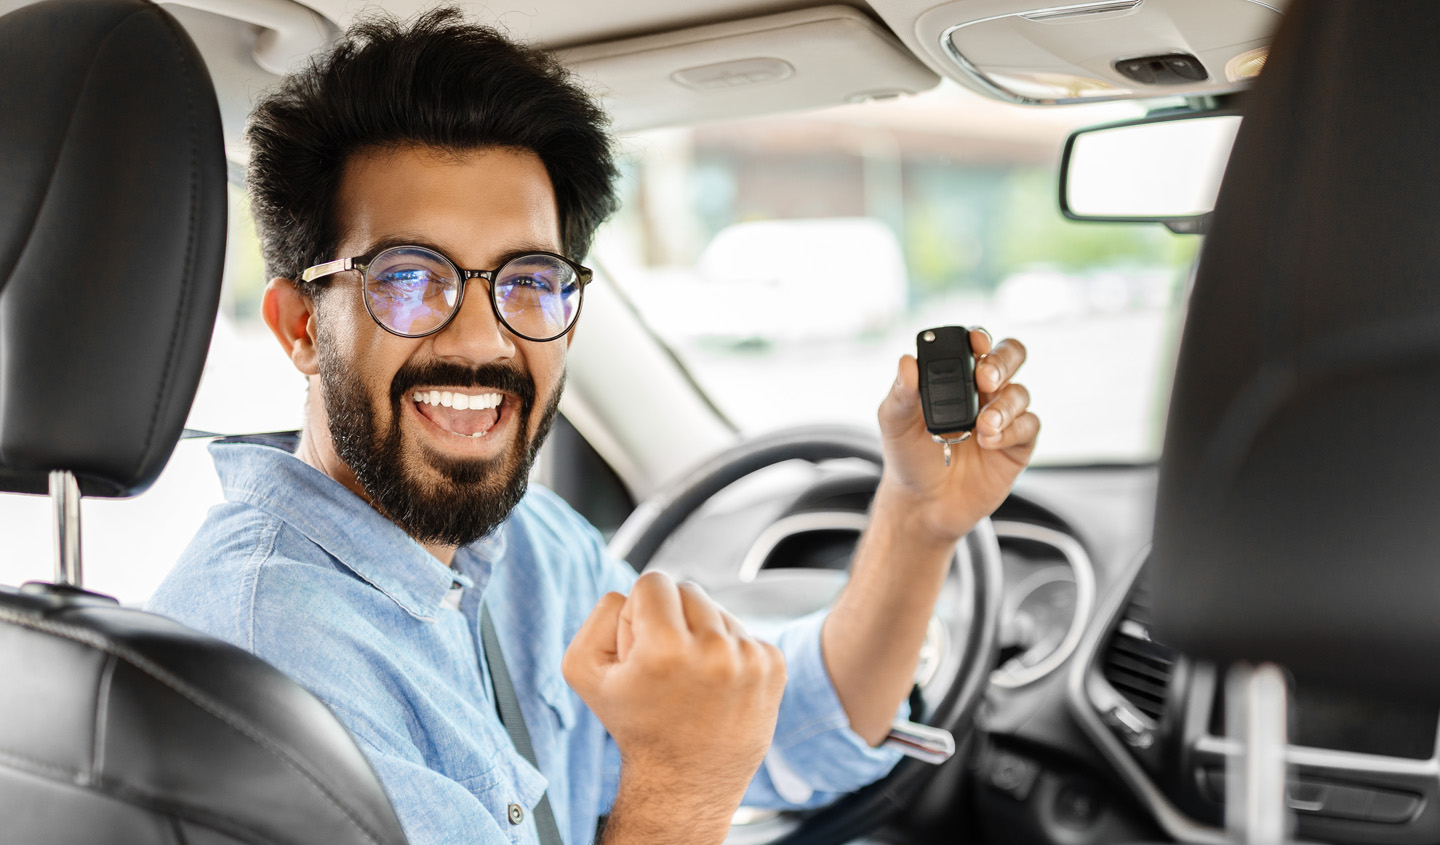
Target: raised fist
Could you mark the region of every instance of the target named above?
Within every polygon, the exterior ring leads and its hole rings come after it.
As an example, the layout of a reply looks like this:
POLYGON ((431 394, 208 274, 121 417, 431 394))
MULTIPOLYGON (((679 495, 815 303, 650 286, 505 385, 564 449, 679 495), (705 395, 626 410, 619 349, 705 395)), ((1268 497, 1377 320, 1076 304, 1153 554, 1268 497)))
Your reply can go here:
POLYGON ((677 584, 660 572, 642 574, 628 597, 613 592, 603 597, 578 633, 562 660, 564 677, 608 729, 622 755, 620 811, 628 786, 646 785, 666 795, 676 809, 693 804, 713 809, 717 818, 727 823, 770 745, 786 678, 783 656, 775 646, 747 636, 736 619, 715 604, 694 584, 677 584))

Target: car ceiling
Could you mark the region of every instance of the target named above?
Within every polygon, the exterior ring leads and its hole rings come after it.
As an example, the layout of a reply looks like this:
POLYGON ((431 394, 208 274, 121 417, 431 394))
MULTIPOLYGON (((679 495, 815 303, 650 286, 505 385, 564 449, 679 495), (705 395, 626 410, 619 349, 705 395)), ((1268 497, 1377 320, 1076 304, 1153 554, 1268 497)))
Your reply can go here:
MULTIPOLYGON (((1058 67, 1115 81, 1114 59, 1186 50, 1202 56, 1215 74, 1227 55, 1265 44, 1287 0, 897 0, 824 4, 799 0, 631 0, 601 4, 588 0, 490 0, 456 3, 475 20, 498 25, 517 38, 553 48, 604 101, 620 132, 913 94, 935 86, 943 76, 999 99, 1007 98, 964 69, 942 44, 951 28, 1027 14, 1062 15, 1065 20, 1021 24, 1037 33, 1038 51, 1004 71, 1052 72, 1058 67), (782 69, 775 78, 729 86, 721 83, 750 75, 757 57, 782 69), (676 76, 694 69, 715 71, 699 85, 682 83, 676 76)), ((437 0, 162 0, 200 46, 216 84, 230 159, 240 165, 248 158, 241 134, 254 97, 310 53, 323 49, 342 29, 378 7, 404 19, 435 5, 437 0)), ((1220 83, 1171 86, 1138 92, 1146 96, 1196 95, 1240 88, 1220 83)), ((980 44, 1020 44, 999 28, 978 38, 980 44)), ((0 0, 1 13, 33 0, 0 0)), ((1024 51, 990 50, 1004 58, 1024 51)))
MULTIPOLYGON (((690 0, 680 3, 669 0, 634 0, 600 3, 591 0, 533 0, 529 1, 497 0, 493 2, 462 2, 454 4, 468 10, 475 20, 500 23, 516 37, 558 48, 615 40, 814 7, 818 3, 801 0, 690 0)), ((352 0, 308 0, 305 4, 344 27, 367 10, 379 5, 399 17, 407 17, 434 6, 436 0, 391 0, 359 2, 352 0)), ((866 3, 847 3, 858 10, 869 11, 866 3)))

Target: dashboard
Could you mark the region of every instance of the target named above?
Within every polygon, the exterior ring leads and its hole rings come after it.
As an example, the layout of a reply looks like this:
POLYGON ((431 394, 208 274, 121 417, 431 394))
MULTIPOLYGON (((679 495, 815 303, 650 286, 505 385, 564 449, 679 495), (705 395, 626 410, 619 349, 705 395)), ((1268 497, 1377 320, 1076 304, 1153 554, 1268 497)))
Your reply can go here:
MULTIPOLYGON (((1078 646, 1055 681, 1044 703, 1002 698, 992 686, 993 715, 986 727, 989 741, 1013 757, 998 772, 993 762, 979 764, 979 791, 1000 792, 1028 808, 1033 842, 1141 841, 1143 829, 1153 825, 1156 838, 1222 843, 1227 760, 1238 745, 1226 737, 1224 676, 1215 666, 1187 659, 1155 638, 1145 571, 1155 478, 1153 468, 1028 471, 1001 512, 1041 508, 1060 522, 1053 526, 1092 551, 1100 596, 1078 646), (1034 726, 1013 710, 1030 707, 1047 712, 1055 696, 1063 700, 1069 719, 1080 727, 1090 747, 1078 747, 1053 721, 1034 726), (1050 806, 1040 806, 1013 788, 1016 766, 1039 782, 1053 770, 1070 784, 1047 795, 1050 806)), ((1292 686, 1288 757, 1292 765, 1286 800, 1296 819, 1296 836, 1309 841, 1357 843, 1440 843, 1440 754, 1436 751, 1440 709, 1435 703, 1383 700, 1362 690, 1292 686)), ((986 841, 1013 841, 1007 832, 992 829, 986 841)))
MULTIPOLYGON (((1187 659, 1153 638, 1144 572, 1157 480, 1153 466, 1028 469, 993 519, 1002 559, 1003 584, 995 665, 973 734, 956 759, 945 765, 883 842, 951 842, 959 831, 970 841, 1048 845, 1179 840, 1221 843, 1226 758, 1234 743, 1225 736, 1223 680, 1213 666, 1187 659)), ((1295 689, 1289 755, 1293 765, 1287 800, 1297 819, 1297 836, 1316 841, 1366 843, 1440 843, 1440 706, 1379 700, 1355 690, 1295 689)), ((704 583, 725 602, 726 583, 785 577, 791 615, 823 607, 839 591, 877 479, 875 468, 854 460, 818 465, 790 462, 756 473, 711 500, 658 551, 653 565, 704 583)), ((922 697, 934 677, 946 677, 955 648, 943 639, 952 624, 933 624, 916 681, 922 697)), ((959 582, 942 595, 937 617, 964 612, 974 599, 959 582)), ((740 616, 763 617, 770 608, 741 608, 740 616)))

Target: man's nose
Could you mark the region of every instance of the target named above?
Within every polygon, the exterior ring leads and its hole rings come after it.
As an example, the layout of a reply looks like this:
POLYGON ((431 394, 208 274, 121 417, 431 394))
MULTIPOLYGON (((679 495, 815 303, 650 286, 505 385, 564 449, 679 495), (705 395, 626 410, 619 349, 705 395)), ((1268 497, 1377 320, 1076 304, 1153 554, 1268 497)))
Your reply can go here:
POLYGON ((450 323, 435 336, 434 349, 438 356, 462 358, 479 363, 514 357, 516 351, 515 338, 499 321, 491 301, 491 293, 486 281, 475 279, 468 283, 458 312, 450 323))

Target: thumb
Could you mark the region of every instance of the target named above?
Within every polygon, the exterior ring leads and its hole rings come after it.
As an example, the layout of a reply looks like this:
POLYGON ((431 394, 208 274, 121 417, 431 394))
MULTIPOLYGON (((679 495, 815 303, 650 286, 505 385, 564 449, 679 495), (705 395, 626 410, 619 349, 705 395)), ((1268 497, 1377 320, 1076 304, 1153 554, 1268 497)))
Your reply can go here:
POLYGON ((617 644, 621 610, 625 602, 625 596, 611 591, 602 597, 580 628, 567 649, 562 661, 562 674, 568 684, 583 698, 597 687, 607 670, 618 661, 617 644))
POLYGON ((907 354, 902 356, 899 361, 896 380, 881 405, 877 416, 882 434, 887 439, 903 436, 917 424, 923 426, 923 418, 920 407, 918 384, 918 365, 915 357, 907 354))

